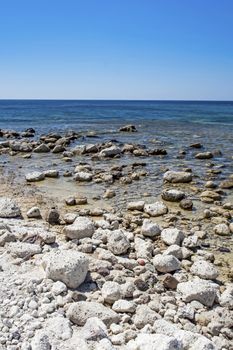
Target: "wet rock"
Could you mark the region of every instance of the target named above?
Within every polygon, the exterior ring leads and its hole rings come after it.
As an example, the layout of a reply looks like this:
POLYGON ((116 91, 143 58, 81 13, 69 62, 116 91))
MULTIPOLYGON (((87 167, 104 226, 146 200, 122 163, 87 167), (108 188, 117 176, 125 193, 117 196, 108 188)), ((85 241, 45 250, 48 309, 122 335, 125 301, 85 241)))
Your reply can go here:
POLYGON ((41 144, 34 149, 34 152, 37 153, 46 153, 50 152, 50 148, 45 144, 43 143, 41 144))
POLYGON ((85 280, 88 269, 88 261, 87 257, 83 254, 73 250, 56 250, 58 251, 48 253, 44 258, 42 265, 46 273, 46 277, 51 279, 54 281, 60 281, 66 284, 70 288, 76 288, 82 284, 85 280))
POLYGON ((167 213, 168 211, 168 209, 166 205, 162 202, 154 202, 156 203, 149 204, 145 204, 144 208, 144 212, 150 215, 150 216, 155 217, 163 215, 167 213))
POLYGON ((137 132, 137 130, 135 126, 133 125, 127 125, 120 127, 119 131, 122 132, 137 132))
POLYGON ((196 159, 209 159, 213 158, 213 154, 210 152, 200 152, 202 153, 197 153, 195 156, 196 159))
POLYGON ((68 197, 65 201, 67 205, 72 206, 76 205, 76 201, 75 197, 68 197))
POLYGON ((30 218, 41 218, 41 216, 40 209, 37 207, 33 207, 27 211, 27 217, 30 218))
POLYGON ((72 303, 69 307, 67 313, 67 317, 75 324, 79 326, 83 326, 87 321, 89 319, 93 317, 96 317, 103 321, 106 326, 110 326, 110 324, 114 323, 118 323, 120 318, 118 314, 109 308, 106 307, 99 303, 95 302, 91 302, 79 301, 81 302, 72 303))
POLYGON ((192 210, 193 206, 193 204, 192 200, 188 199, 182 199, 179 204, 180 207, 185 210, 192 210))
POLYGON ((116 192, 113 190, 107 189, 104 194, 103 197, 104 198, 108 198, 109 199, 114 197, 115 195, 116 197, 116 192))
POLYGON ((180 264, 179 260, 175 257, 171 255, 165 255, 159 254, 155 256, 153 260, 153 264, 155 267, 157 271, 165 273, 174 271, 179 269, 180 268, 180 264))
POLYGON ((58 170, 52 169, 51 169, 44 171, 44 173, 45 177, 54 178, 55 178, 59 177, 59 173, 58 170))
POLYGON ((108 238, 108 248, 113 254, 118 255, 124 254, 127 253, 127 252, 130 247, 130 243, 124 231, 120 229, 119 229, 111 232, 108 238))
POLYGON ((64 152, 66 150, 64 146, 62 145, 57 145, 53 148, 52 153, 56 153, 55 154, 64 152))
POLYGON ((232 189, 233 187, 233 179, 228 179, 230 180, 225 180, 221 182, 219 186, 221 187, 219 188, 226 189, 232 189))
POLYGON ((182 200, 185 196, 185 193, 179 190, 173 189, 169 189, 171 190, 164 190, 161 195, 163 200, 174 202, 178 202, 182 200))
POLYGON ((115 146, 111 146, 111 147, 106 148, 100 151, 99 156, 102 157, 113 157, 117 155, 121 154, 121 149, 119 147, 115 146))
POLYGON ((171 245, 175 244, 176 245, 180 245, 184 238, 184 234, 182 232, 175 228, 168 228, 163 230, 162 230, 161 234, 161 238, 167 245, 171 245))
POLYGON ((207 306, 211 307, 213 304, 217 294, 217 285, 202 279, 195 279, 195 280, 184 282, 179 283, 177 287, 177 291, 181 293, 182 297, 185 302, 190 302, 194 300, 198 301, 204 305, 207 306))
POLYGON ((18 217, 22 214, 21 213, 20 209, 16 202, 12 199, 7 197, 0 197, 0 217, 3 218, 13 218, 18 217))
POLYGON ((202 199, 209 198, 213 200, 213 201, 215 200, 219 200, 221 199, 221 195, 216 192, 208 190, 207 191, 203 191, 200 196, 201 198, 202 199))
POLYGON ((145 203, 144 201, 139 201, 135 202, 129 202, 127 206, 128 211, 129 210, 133 210, 131 211, 135 210, 142 211, 144 207, 145 203))
POLYGON ((92 174, 87 172, 80 171, 80 172, 75 173, 74 178, 75 181, 86 182, 88 182, 92 180, 92 174))
POLYGON ((158 224, 155 223, 148 219, 144 219, 143 224, 141 230, 141 232, 144 236, 153 238, 154 237, 159 236, 161 232, 161 230, 158 224))
POLYGON ((71 239, 81 239, 86 237, 90 237, 93 235, 95 227, 93 221, 85 217, 78 216, 72 224, 64 227, 64 232, 66 236, 67 237, 71 239))
POLYGON ((224 223, 220 224, 217 224, 214 228, 215 235, 216 234, 222 236, 229 236, 230 234, 230 230, 228 225, 224 223))
POLYGON ((45 179, 45 176, 43 172, 39 172, 35 171, 34 172, 26 174, 25 179, 26 177, 26 181, 31 182, 41 181, 45 179))
POLYGON ((193 143, 192 145, 191 143, 189 147, 194 148, 202 148, 202 147, 201 143, 193 143))
POLYGON ((188 172, 180 171, 167 171, 164 175, 163 180, 170 183, 187 183, 192 181, 192 173, 188 172))
POLYGON ((190 270, 194 275, 196 275, 201 278, 206 279, 216 279, 218 276, 218 271, 215 266, 211 263, 204 260, 199 260, 194 262, 190 270))

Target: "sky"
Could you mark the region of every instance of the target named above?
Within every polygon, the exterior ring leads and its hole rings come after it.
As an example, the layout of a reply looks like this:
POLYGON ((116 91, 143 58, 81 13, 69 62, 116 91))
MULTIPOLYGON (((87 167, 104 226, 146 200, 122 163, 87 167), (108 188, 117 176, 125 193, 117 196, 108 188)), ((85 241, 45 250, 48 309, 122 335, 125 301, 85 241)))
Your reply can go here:
POLYGON ((0 99, 124 99, 140 99, 159 100, 163 99, 226 100, 233 100, 233 0, 0 0, 0 99))

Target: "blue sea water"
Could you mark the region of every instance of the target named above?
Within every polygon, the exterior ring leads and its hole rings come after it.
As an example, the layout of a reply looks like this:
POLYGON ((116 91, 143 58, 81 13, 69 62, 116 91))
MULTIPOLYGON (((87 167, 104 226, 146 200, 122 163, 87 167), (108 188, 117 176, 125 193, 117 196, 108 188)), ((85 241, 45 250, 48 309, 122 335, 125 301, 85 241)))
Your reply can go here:
POLYGON ((172 126, 181 128, 186 127, 190 128, 195 124, 196 126, 207 125, 211 127, 217 126, 221 128, 229 128, 233 127, 233 102, 203 101, 112 101, 108 100, 104 101, 84 100, 0 100, 0 128, 5 129, 23 130, 29 127, 35 128, 38 132, 63 131, 73 129, 77 131, 96 130, 113 130, 126 123, 131 123, 150 127, 152 125, 161 127, 172 126))

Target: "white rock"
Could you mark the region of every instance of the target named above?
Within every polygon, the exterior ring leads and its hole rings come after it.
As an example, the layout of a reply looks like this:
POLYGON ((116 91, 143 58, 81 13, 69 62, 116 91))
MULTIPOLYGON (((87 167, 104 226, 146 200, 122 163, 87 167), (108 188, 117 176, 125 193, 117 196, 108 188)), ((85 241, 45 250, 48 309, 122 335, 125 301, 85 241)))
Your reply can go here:
POLYGON ((179 230, 176 228, 168 228, 163 230, 162 230, 161 234, 161 238, 167 245, 171 245, 175 244, 176 245, 180 245, 184 238, 184 234, 179 230))
POLYGON ((7 197, 0 197, 0 217, 3 218, 13 218, 17 217, 21 215, 21 212, 19 207, 16 202, 12 199, 7 197))
POLYGON ((111 147, 106 148, 102 150, 101 151, 99 154, 100 157, 112 157, 121 153, 121 149, 119 147, 115 146, 111 146, 111 147))
POLYGON ((194 234, 195 235, 189 236, 184 238, 182 245, 187 248, 195 248, 197 246, 198 242, 198 236, 194 234))
POLYGON ((139 329, 141 329, 148 324, 153 325, 156 319, 161 317, 158 313, 152 310, 149 306, 145 305, 139 305, 138 307, 137 305, 136 313, 133 320, 134 325, 139 329))
POLYGON ((118 323, 119 321, 119 316, 117 313, 101 304, 96 302, 91 302, 79 301, 81 302, 72 303, 69 307, 67 312, 67 316, 71 321, 79 326, 83 326, 89 318, 93 317, 97 317, 105 323, 105 325, 110 326, 111 323, 118 323))
POLYGON ((223 223, 216 225, 214 228, 214 232, 219 235, 222 236, 226 236, 230 235, 230 229, 228 225, 224 223, 223 223))
POLYGON ((159 225, 155 223, 148 219, 144 219, 143 224, 141 229, 141 233, 145 236, 152 237, 152 238, 157 236, 159 235, 161 231, 159 225))
POLYGON ((67 237, 73 239, 80 239, 88 237, 92 237, 93 234, 95 229, 93 221, 88 218, 80 216, 75 219, 75 220, 72 224, 64 227, 64 232, 67 237))
POLYGON ((167 171, 164 175, 163 179, 168 182, 171 183, 184 183, 191 182, 192 180, 192 173, 181 171, 167 171))
POLYGON ((44 331, 47 333, 50 340, 54 338, 59 339, 64 341, 70 339, 72 336, 73 332, 72 330, 70 321, 66 318, 62 316, 54 316, 56 317, 51 317, 45 321, 44 331))
POLYGON ((54 169, 50 169, 45 171, 44 172, 45 177, 54 178, 55 178, 59 177, 59 173, 58 170, 54 169))
POLYGON ((194 280, 186 282, 182 282, 178 284, 177 289, 178 292, 182 294, 182 297, 185 302, 190 302, 194 300, 198 301, 204 305, 207 306, 211 307, 213 304, 216 297, 217 293, 218 286, 215 284, 205 280, 201 279, 194 279, 194 280))
POLYGON ((190 270, 194 275, 196 275, 201 278, 206 279, 216 279, 218 276, 218 271, 215 266, 211 263, 204 260, 199 260, 194 262, 190 270))
POLYGON ((181 247, 175 244, 171 245, 163 252, 163 255, 172 255, 176 257, 177 259, 182 260, 183 256, 183 252, 181 247))
POLYGON ((26 174, 26 181, 30 182, 34 182, 44 180, 45 176, 43 172, 34 171, 34 172, 26 174))
POLYGON ((59 281, 58 281, 54 283, 52 287, 52 290, 51 290, 53 294, 57 296, 67 291, 67 287, 63 282, 59 281))
POLYGON ((150 241, 146 241, 138 237, 135 237, 135 249, 137 258, 143 258, 141 259, 151 260, 152 258, 153 246, 150 241))
POLYGON ((34 337, 31 343, 31 349, 34 350, 51 350, 51 344, 47 335, 43 333, 39 332, 34 337))
POLYGON ((92 180, 92 174, 87 172, 81 171, 76 173, 75 172, 74 179, 75 181, 88 182, 92 180))
POLYGON ((28 243, 24 242, 12 242, 7 245, 7 249, 10 251, 11 255, 20 258, 28 258, 36 254, 42 253, 41 252, 41 248, 39 245, 35 244, 28 243))
POLYGON ((76 288, 84 282, 88 269, 88 261, 87 257, 83 254, 73 250, 56 250, 58 251, 48 253, 47 256, 45 256, 42 264, 45 270, 46 276, 54 281, 61 281, 71 288, 76 288))
POLYGON ((145 203, 144 201, 139 201, 135 202, 129 202, 127 206, 127 209, 130 210, 135 210, 142 211, 144 207, 145 203))
POLYGON ((88 341, 98 341, 104 338, 108 337, 108 333, 106 325, 104 324, 102 320, 97 317, 92 317, 90 318, 89 318, 83 327, 80 333, 81 338, 82 338, 88 341))
POLYGON ((119 313, 134 313, 136 309, 136 306, 134 302, 125 300, 124 299, 120 299, 120 300, 115 301, 112 307, 113 310, 119 313))
POLYGON ((119 284, 113 281, 108 281, 104 283, 104 284, 101 291, 104 299, 106 303, 112 304, 116 301, 121 298, 121 289, 119 284))
POLYGON ((111 232, 111 233, 108 237, 108 248, 113 254, 118 255, 124 254, 127 253, 127 252, 130 247, 130 243, 124 231, 120 229, 119 229, 111 232))
POLYGON ((162 199, 167 201, 176 202, 180 201, 185 197, 185 193, 179 190, 175 189, 171 189, 169 190, 165 190, 163 191, 161 197, 162 195, 162 199))
POLYGON ((27 211, 27 217, 30 218, 40 218, 41 216, 40 209, 37 207, 33 207, 27 211))
POLYGON ((153 260, 153 263, 157 271, 165 273, 174 271, 179 269, 180 267, 180 263, 178 259, 175 256, 171 255, 165 255, 159 254, 155 256, 153 260))
POLYGON ((231 285, 228 285, 224 292, 221 294, 220 299, 219 301, 221 306, 226 307, 228 307, 231 311, 233 308, 233 284, 229 284, 231 285))
POLYGON ((144 212, 150 215, 150 216, 155 217, 163 215, 167 213, 168 211, 168 209, 166 205, 162 202, 154 202, 156 203, 149 204, 145 204, 144 208, 144 212))
POLYGON ((182 344, 177 340, 173 337, 170 337, 165 335, 157 334, 152 334, 140 333, 136 336, 138 337, 134 340, 131 340, 127 345, 127 350, 183 350, 182 344))

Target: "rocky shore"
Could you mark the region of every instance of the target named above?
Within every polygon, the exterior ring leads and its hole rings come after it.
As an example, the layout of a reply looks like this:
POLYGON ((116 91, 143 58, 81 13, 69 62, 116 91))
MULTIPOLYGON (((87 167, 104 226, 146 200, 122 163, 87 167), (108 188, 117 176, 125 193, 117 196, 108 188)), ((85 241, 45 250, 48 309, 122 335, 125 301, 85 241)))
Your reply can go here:
POLYGON ((1 304, 0 333, 0 349, 19 350, 115 350, 233 350, 233 190, 232 153, 224 154, 224 149, 211 148, 206 148, 203 140, 182 146, 166 145, 159 141, 141 144, 132 141, 137 132, 135 125, 125 125, 119 129, 119 135, 126 135, 131 141, 123 142, 116 139, 99 140, 96 133, 90 132, 85 135, 74 131, 62 134, 37 135, 35 130, 30 128, 22 132, 0 129, 0 300, 1 304))

